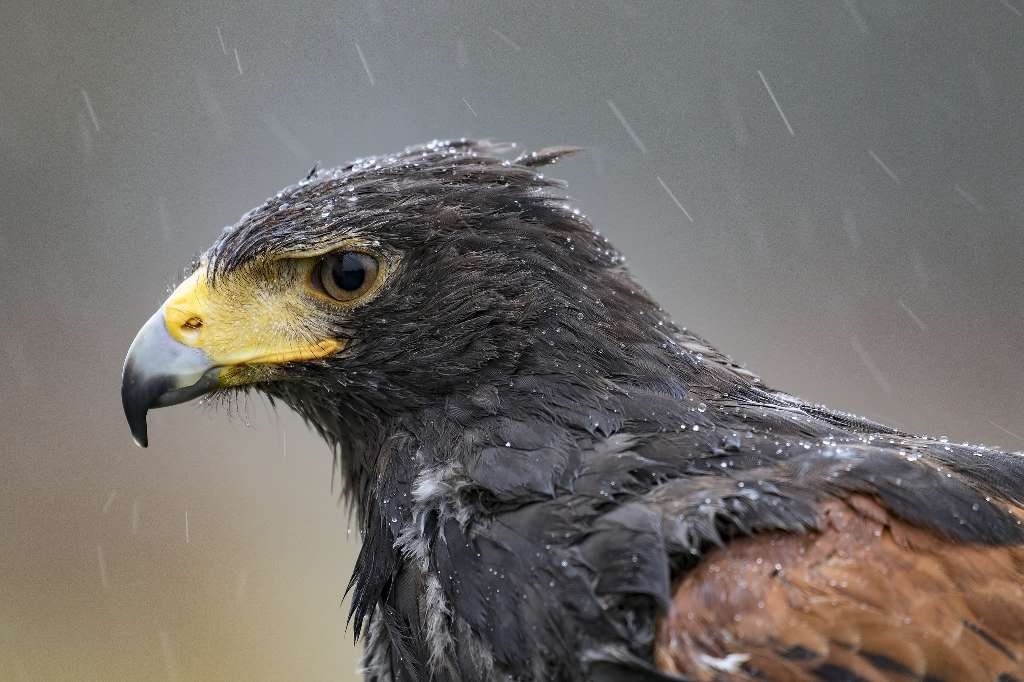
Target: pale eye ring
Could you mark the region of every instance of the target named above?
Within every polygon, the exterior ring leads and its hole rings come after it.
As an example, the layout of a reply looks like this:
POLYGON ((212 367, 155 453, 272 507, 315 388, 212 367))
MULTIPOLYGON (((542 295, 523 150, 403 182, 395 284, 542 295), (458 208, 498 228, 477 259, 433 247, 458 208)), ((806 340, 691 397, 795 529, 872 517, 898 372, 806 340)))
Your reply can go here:
POLYGON ((313 285, 332 299, 343 302, 350 302, 359 298, 372 289, 379 275, 379 263, 372 255, 356 251, 343 251, 327 254, 313 269, 313 285))

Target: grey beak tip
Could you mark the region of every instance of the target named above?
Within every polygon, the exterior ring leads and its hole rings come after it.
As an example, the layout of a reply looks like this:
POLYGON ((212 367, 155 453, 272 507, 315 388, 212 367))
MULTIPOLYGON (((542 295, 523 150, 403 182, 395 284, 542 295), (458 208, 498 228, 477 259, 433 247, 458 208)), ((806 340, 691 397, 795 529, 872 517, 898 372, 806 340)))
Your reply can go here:
POLYGON ((132 367, 134 363, 129 360, 125 365, 123 373, 121 394, 124 413, 132 436, 136 444, 140 447, 147 447, 148 442, 147 415, 156 395, 162 392, 162 381, 155 388, 151 382, 140 381, 132 367))
MULTIPOLYGON (((129 427, 132 437, 136 445, 141 448, 148 448, 148 431, 146 417, 146 411, 142 411, 141 415, 132 415, 128 417, 129 427)), ((126 409, 126 414, 129 412, 126 409)))

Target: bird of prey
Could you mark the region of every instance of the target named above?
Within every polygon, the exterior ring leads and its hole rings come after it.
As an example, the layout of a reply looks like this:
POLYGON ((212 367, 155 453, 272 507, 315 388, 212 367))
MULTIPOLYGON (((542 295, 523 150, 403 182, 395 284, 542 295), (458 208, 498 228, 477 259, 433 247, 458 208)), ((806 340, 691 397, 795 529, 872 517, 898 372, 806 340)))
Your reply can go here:
POLYGON ((574 149, 549 148, 515 158, 499 144, 459 140, 437 142, 323 171, 285 188, 225 230, 136 336, 123 367, 122 399, 131 432, 145 446, 147 411, 213 392, 257 391, 296 411, 331 446, 362 535, 361 548, 350 583, 352 628, 365 641, 364 676, 373 681, 598 680, 1024 680, 1024 456, 916 435, 803 401, 768 386, 695 334, 676 325, 627 272, 621 255, 565 198, 562 184, 537 172, 574 149))

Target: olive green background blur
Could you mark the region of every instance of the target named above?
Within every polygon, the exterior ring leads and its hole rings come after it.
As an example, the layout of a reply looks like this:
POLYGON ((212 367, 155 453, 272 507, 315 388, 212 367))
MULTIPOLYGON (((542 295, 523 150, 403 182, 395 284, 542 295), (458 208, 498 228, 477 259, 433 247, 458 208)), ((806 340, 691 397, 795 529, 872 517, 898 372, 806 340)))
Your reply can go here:
POLYGON ((1024 449, 1021 346, 1024 329, 1024 0, 957 1, 826 0, 810 3, 695 2, 473 3, 298 2, 171 5, 151 2, 42 3, 7 0, 0 5, 0 545, 0 680, 353 680, 357 663, 341 600, 358 542, 332 483, 329 452, 290 413, 273 414, 261 399, 241 403, 233 416, 192 405, 151 413, 151 448, 139 451, 131 442, 119 405, 119 371, 128 343, 188 261, 239 215, 319 162, 329 165, 436 137, 484 136, 525 145, 577 144, 590 151, 551 170, 568 181, 577 203, 626 254, 636 275, 677 318, 781 387, 804 397, 922 432, 1024 449))

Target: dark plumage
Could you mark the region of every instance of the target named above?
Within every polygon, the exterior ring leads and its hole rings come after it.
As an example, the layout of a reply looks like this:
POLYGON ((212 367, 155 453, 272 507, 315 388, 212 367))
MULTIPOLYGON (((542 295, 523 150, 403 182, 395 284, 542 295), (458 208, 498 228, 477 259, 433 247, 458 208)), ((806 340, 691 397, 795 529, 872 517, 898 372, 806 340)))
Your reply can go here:
POLYGON ((462 141, 436 143, 317 172, 254 209, 223 234, 204 257, 212 293, 234 276, 259 286, 262 261, 291 253, 321 252, 344 239, 360 239, 397 264, 372 301, 339 311, 317 304, 322 316, 301 324, 308 338, 337 338, 347 344, 337 353, 252 374, 241 388, 259 390, 299 412, 331 445, 364 540, 351 582, 353 627, 366 641, 365 668, 369 680, 654 680, 683 675, 697 679, 955 679, 957 668, 941 657, 861 646, 871 629, 910 647, 926 636, 895 616, 903 599, 923 615, 944 602, 965 625, 932 649, 985 653, 984 679, 1024 679, 1024 622, 998 614, 1023 614, 1024 457, 912 435, 802 401, 768 387, 693 333, 676 326, 625 270, 621 256, 563 197, 559 184, 534 170, 573 150, 561 147, 503 162, 498 146, 462 141), (885 541, 852 564, 833 552, 848 581, 869 595, 925 555, 938 557, 920 575, 945 575, 942 592, 895 593, 876 604, 828 581, 808 562, 827 540, 845 548, 855 532, 885 541), (815 619, 841 598, 848 609, 878 615, 856 637, 815 619), (984 601, 969 596, 988 576, 1007 585, 984 601), (714 582, 737 566, 757 574, 714 582), (786 583, 786 576, 805 575, 804 583, 786 583), (800 601, 789 588, 817 599, 800 601))

